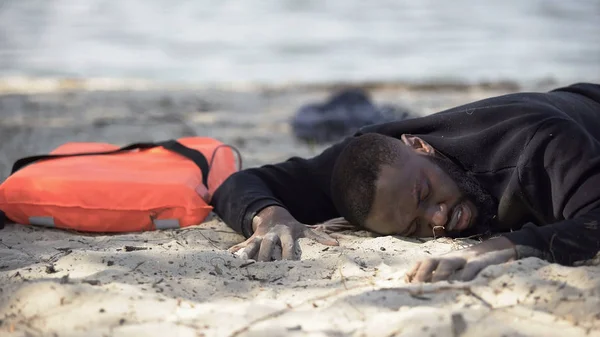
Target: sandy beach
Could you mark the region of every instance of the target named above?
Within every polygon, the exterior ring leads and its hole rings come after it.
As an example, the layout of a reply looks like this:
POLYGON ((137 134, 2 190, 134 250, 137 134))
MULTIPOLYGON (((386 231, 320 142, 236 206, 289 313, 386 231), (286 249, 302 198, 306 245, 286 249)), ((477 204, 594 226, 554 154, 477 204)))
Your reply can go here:
MULTIPOLYGON (((485 269, 474 281, 412 285, 404 283, 404 272, 418 259, 451 251, 476 242, 469 240, 434 239, 420 240, 389 236, 377 237, 365 232, 338 232, 339 247, 327 247, 306 239, 301 239, 302 258, 298 261, 279 261, 266 263, 243 260, 227 252, 227 248, 244 240, 214 216, 204 223, 184 229, 112 235, 81 233, 11 224, 0 230, 0 336, 330 336, 334 337, 351 336, 600 336, 600 264, 566 267, 531 258, 485 269)), ((67 141, 109 142, 120 145, 141 141, 156 141, 192 135, 210 136, 238 147, 242 154, 244 168, 280 161, 292 156, 313 156, 328 145, 308 145, 293 139, 288 121, 300 105, 329 96, 332 86, 199 88, 162 86, 145 83, 131 83, 118 87, 107 81, 85 82, 20 80, 0 83, 0 178, 5 179, 13 162, 20 157, 47 152, 67 141)), ((518 90, 512 85, 455 87, 372 85, 373 101, 399 104, 422 116, 469 101, 518 90)), ((530 90, 544 90, 554 85, 546 84, 530 90)))

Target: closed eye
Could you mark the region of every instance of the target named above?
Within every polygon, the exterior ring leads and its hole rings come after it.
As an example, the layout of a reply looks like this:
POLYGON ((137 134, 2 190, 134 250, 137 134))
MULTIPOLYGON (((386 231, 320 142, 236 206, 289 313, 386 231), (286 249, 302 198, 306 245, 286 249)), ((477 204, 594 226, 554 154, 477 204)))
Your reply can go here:
MULTIPOLYGON (((417 204, 417 208, 421 208, 421 203, 429 198, 431 194, 431 189, 429 180, 421 173, 421 178, 418 185, 419 191, 419 198, 417 204)), ((421 223, 418 215, 411 223, 407 232, 406 236, 411 236, 418 232, 419 228, 421 227, 421 223)))

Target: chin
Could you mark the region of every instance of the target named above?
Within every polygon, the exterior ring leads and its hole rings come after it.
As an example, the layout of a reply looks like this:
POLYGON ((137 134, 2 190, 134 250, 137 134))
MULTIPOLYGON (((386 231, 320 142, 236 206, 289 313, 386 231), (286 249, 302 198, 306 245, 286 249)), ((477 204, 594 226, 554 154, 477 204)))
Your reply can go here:
POLYGON ((469 209, 472 215, 468 226, 467 229, 472 228, 473 226, 477 221, 479 213, 478 209, 475 204, 471 201, 470 200, 466 200, 465 203, 466 205, 469 209))

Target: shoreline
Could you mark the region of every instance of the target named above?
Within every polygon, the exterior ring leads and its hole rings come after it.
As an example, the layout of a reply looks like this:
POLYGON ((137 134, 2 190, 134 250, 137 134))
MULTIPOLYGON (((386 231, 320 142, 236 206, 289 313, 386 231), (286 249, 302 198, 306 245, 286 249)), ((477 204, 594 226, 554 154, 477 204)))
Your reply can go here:
POLYGON ((578 82, 568 81, 562 81, 552 78, 542 78, 533 81, 501 80, 493 80, 467 81, 447 79, 432 79, 420 81, 388 81, 382 80, 301 82, 285 81, 277 83, 248 82, 244 81, 230 82, 210 82, 206 83, 159 81, 131 78, 80 78, 58 77, 35 77, 20 76, 16 77, 0 77, 0 95, 13 94, 29 94, 52 93, 76 91, 128 91, 167 90, 171 91, 186 90, 220 90, 244 92, 279 92, 302 91, 329 91, 347 87, 360 87, 370 91, 389 90, 408 92, 431 92, 442 91, 447 92, 484 91, 498 91, 543 90, 578 82))
POLYGON ((294 138, 290 129, 290 120, 300 106, 327 99, 335 91, 343 87, 358 86, 368 92, 374 104, 389 103, 404 107, 416 115, 424 115, 486 97, 514 92, 517 87, 511 84, 464 85, 454 84, 414 84, 381 82, 286 85, 222 85, 178 84, 138 80, 92 79, 80 80, 68 79, 0 78, 0 111, 3 117, 0 123, 0 140, 3 144, 3 150, 0 154, 0 178, 4 178, 15 160, 23 156, 49 152, 64 142, 75 141, 93 141, 126 144, 143 140, 152 141, 198 135, 209 136, 238 147, 244 157, 244 163, 250 167, 283 160, 295 155, 312 156, 330 144, 307 144, 294 138))

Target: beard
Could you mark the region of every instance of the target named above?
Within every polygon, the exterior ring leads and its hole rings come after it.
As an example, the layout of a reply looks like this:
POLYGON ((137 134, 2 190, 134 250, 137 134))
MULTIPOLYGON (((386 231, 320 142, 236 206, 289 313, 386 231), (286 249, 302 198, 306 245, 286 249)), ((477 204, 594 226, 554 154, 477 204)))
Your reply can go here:
POLYGON ((462 196, 459 202, 463 202, 467 200, 471 201, 477 209, 478 213, 474 223, 468 228, 463 231, 449 231, 445 234, 450 237, 470 237, 475 236, 490 237, 492 228, 497 221, 497 215, 498 203, 494 197, 487 191, 483 188, 474 176, 461 168, 449 159, 436 155, 426 157, 443 170, 457 185, 462 194, 462 196))

